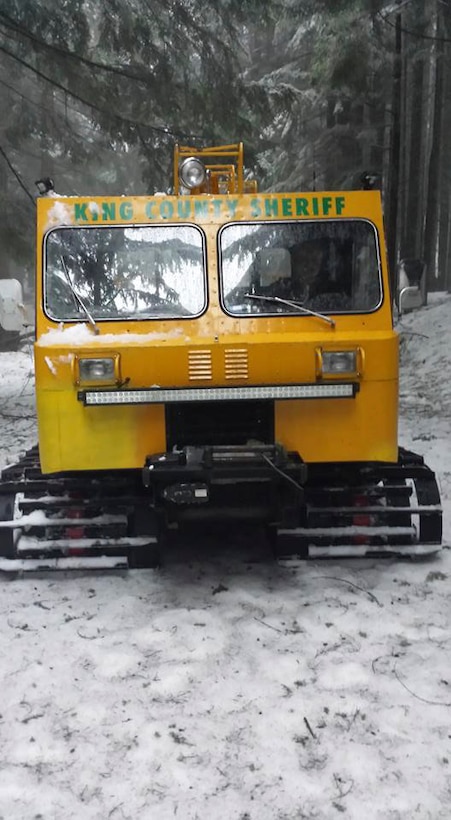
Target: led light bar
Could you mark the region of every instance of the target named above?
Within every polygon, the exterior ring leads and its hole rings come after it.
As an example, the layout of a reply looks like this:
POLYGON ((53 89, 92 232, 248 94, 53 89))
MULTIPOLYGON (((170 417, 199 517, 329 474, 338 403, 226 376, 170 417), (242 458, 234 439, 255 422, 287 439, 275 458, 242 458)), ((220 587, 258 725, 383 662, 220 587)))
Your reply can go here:
POLYGON ((298 399, 353 398, 358 389, 358 383, 323 383, 319 384, 306 384, 203 388, 156 388, 131 390, 86 390, 78 392, 78 399, 83 402, 85 406, 115 405, 158 404, 190 402, 265 399, 298 399))

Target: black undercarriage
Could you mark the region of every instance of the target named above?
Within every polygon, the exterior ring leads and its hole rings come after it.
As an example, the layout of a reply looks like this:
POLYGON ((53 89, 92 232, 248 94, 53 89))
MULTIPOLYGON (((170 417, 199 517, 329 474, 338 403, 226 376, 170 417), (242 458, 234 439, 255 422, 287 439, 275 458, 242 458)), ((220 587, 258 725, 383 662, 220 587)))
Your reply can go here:
MULTIPOLYGON (((398 463, 304 464, 300 456, 272 443, 227 444, 205 444, 174 449, 147 457, 142 470, 132 470, 53 474, 41 474, 37 447, 27 453, 23 459, 3 471, 0 484, 0 570, 9 571, 36 569, 155 567, 164 555, 164 533, 169 529, 202 526, 211 521, 250 522, 265 526, 275 557, 322 557, 396 554, 429 555, 441 549, 442 515, 436 477, 418 455, 400 449, 398 463)), ((184 423, 188 430, 189 414, 185 414, 184 423)))

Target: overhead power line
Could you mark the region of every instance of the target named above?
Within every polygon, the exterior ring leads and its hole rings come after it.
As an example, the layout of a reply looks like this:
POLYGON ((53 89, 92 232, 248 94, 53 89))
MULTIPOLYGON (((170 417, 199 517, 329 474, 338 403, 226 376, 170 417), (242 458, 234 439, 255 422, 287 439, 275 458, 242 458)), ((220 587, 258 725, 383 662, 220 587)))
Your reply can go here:
POLYGON ((44 73, 3 45, 0 45, 0 51, 4 53, 24 67, 31 71, 43 80, 57 88, 69 96, 86 106, 106 116, 114 119, 133 128, 138 127, 150 130, 165 136, 185 139, 188 140, 198 140, 203 138, 202 135, 192 135, 163 126, 156 126, 151 124, 136 120, 108 111, 83 97, 44 73))
POLYGON ((4 12, 0 12, 0 17, 4 26, 26 38, 43 48, 49 51, 57 53, 64 57, 77 61, 91 68, 99 69, 108 72, 139 82, 146 83, 147 78, 139 75, 121 67, 111 65, 92 60, 69 50, 54 44, 50 44, 27 29, 4 12))
MULTIPOLYGON (((400 29, 402 33, 408 34, 410 36, 420 39, 438 42, 451 43, 451 38, 430 35, 417 31, 412 30, 401 25, 400 29)), ((377 17, 384 23, 395 29, 396 28, 396 24, 389 20, 387 16, 383 15, 381 12, 377 12, 377 17)))
POLYGON ((0 144, 0 153, 3 157, 9 168, 15 177, 20 186, 35 207, 35 199, 26 186, 22 180, 21 176, 16 170, 10 160, 2 146, 0 144))

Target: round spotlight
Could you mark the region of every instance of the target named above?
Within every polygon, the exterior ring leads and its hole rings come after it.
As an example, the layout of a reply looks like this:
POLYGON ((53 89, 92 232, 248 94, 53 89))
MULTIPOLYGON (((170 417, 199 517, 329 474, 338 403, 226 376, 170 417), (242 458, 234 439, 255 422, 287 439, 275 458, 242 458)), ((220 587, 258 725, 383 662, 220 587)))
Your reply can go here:
POLYGON ((179 174, 180 180, 183 186, 190 189, 203 185, 206 179, 206 169, 200 159, 193 157, 188 157, 179 165, 179 174))

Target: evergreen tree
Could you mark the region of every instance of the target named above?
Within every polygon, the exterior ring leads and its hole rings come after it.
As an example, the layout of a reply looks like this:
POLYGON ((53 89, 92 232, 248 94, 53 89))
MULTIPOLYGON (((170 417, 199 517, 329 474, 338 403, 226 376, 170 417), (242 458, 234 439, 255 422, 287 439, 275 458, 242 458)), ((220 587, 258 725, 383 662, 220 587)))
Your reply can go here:
POLYGON ((439 257, 443 269, 450 254, 449 176, 443 172, 449 157, 448 118, 449 4, 414 0, 400 5, 377 0, 260 0, 223 0, 208 6, 198 0, 96 0, 0 0, 0 102, 8 115, 0 126, 0 164, 2 211, 0 264, 8 275, 32 264, 34 179, 44 175, 53 176, 58 192, 70 194, 143 193, 171 189, 173 142, 197 145, 245 141, 247 165, 258 173, 261 189, 291 190, 359 187, 362 170, 377 172, 381 175, 386 214, 392 213, 390 236, 392 257, 426 254, 432 271, 439 257), (394 67, 399 66, 399 117, 393 102, 394 67), (397 62, 395 33, 398 17, 403 46, 397 62))
POLYGON ((199 0, 137 0, 132 5, 110 0, 95 3, 76 0, 37 2, 33 0, 0 0, 0 55, 2 76, 11 76, 14 82, 0 84, 0 99, 10 114, 7 127, 2 132, 4 154, 9 164, 2 166, 10 187, 3 187, 3 203, 11 215, 11 224, 3 224, 6 237, 21 214, 21 230, 17 237, 17 247, 7 242, 7 253, 19 263, 24 254, 31 260, 33 225, 31 203, 34 179, 45 174, 53 177, 60 193, 140 193, 171 188, 173 142, 177 141, 191 144, 237 141, 257 133, 255 111, 267 113, 261 88, 245 81, 240 63, 243 59, 242 34, 246 17, 256 13, 257 3, 227 0, 208 10, 199 0))

